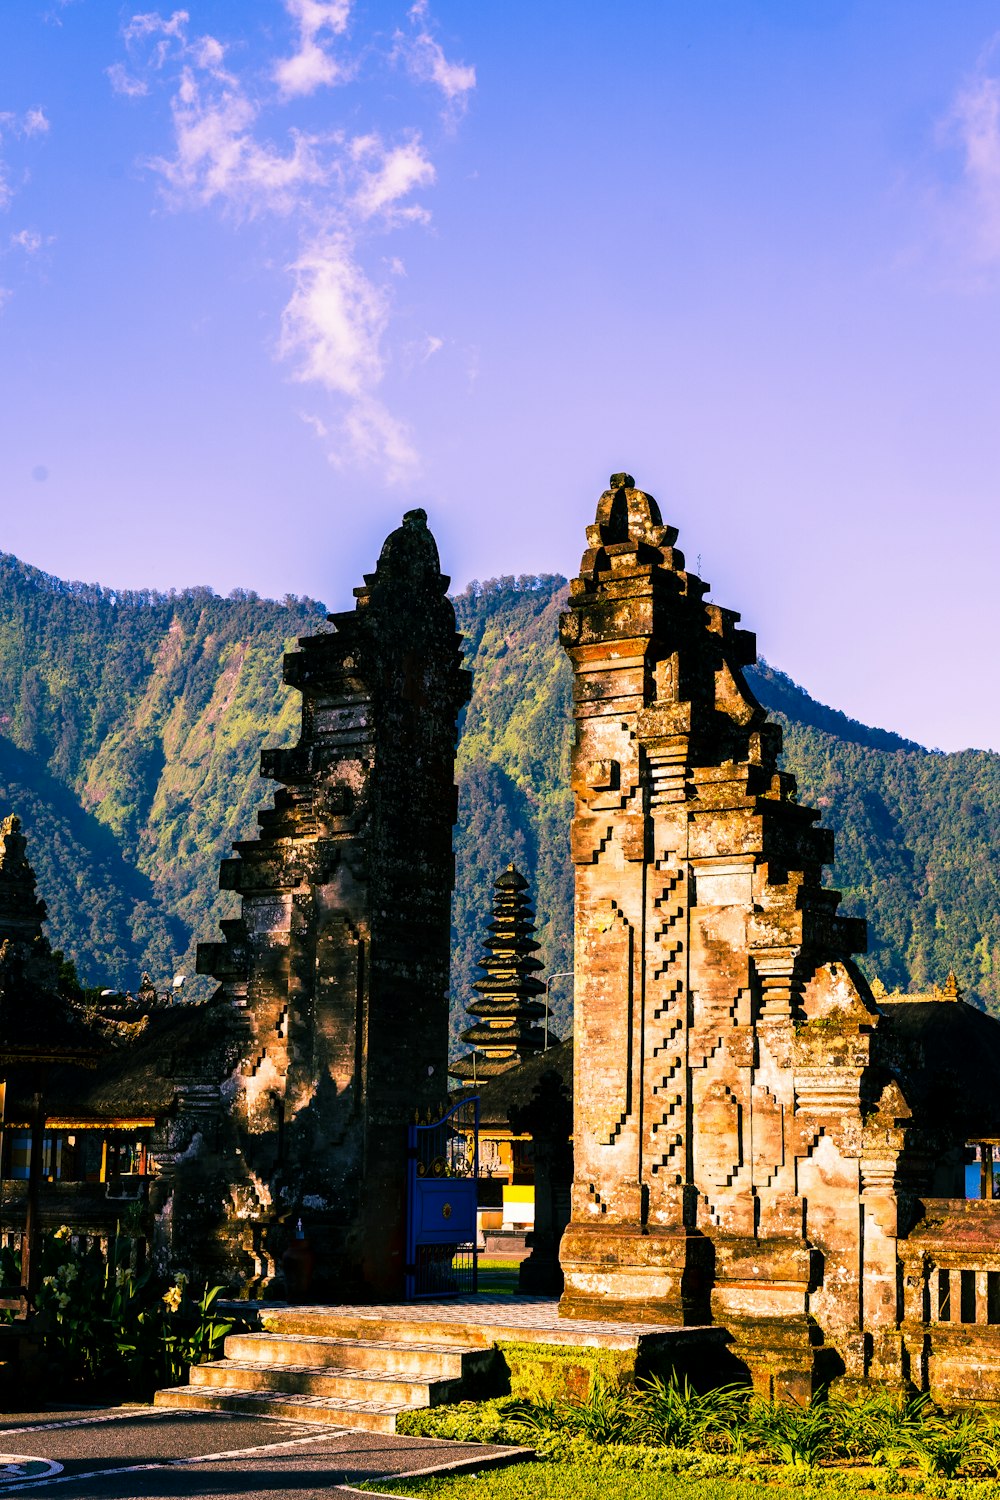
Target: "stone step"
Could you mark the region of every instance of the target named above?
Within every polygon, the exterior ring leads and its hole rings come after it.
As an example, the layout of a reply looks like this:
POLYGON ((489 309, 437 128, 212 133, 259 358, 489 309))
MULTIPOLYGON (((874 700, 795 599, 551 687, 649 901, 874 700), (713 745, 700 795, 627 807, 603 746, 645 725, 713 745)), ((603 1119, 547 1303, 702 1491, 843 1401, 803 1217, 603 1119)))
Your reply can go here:
POLYGON ((342 1369, 366 1370, 427 1380, 453 1380, 465 1377, 486 1376, 497 1359, 492 1348, 474 1348, 462 1343, 406 1342, 375 1338, 343 1339, 313 1334, 244 1333, 227 1336, 224 1346, 225 1358, 241 1362, 270 1365, 317 1366, 330 1365, 342 1369))
POLYGON ((265 1365, 255 1361, 239 1361, 228 1359, 190 1367, 190 1387, 202 1389, 236 1389, 244 1391, 336 1398, 419 1408, 460 1400, 463 1393, 461 1378, 433 1381, 406 1379, 391 1373, 321 1365, 265 1365))
POLYGON ((404 1406, 386 1402, 338 1399, 270 1392, 255 1392, 233 1387, 210 1387, 182 1386, 157 1391, 153 1402, 158 1407, 202 1411, 220 1411, 243 1415, 273 1417, 299 1422, 315 1423, 376 1432, 394 1433, 397 1416, 404 1406))
POLYGON ((332 1340, 364 1343, 377 1342, 383 1339, 397 1345, 456 1345, 471 1349, 490 1348, 494 1341, 491 1330, 476 1322, 474 1313, 468 1322, 413 1318, 407 1318, 405 1307, 388 1322, 358 1315, 349 1310, 328 1310, 320 1307, 271 1310, 261 1317, 268 1332, 283 1335, 310 1335, 332 1340))

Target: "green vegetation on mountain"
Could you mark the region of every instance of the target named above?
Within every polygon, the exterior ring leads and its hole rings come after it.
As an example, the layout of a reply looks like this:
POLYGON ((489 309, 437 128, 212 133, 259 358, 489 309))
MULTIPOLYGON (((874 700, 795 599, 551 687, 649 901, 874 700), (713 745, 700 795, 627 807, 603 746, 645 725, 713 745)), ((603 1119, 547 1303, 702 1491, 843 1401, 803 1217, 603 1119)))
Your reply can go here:
MULTIPOLYGON (((0 812, 20 812, 50 917, 50 937, 77 964, 83 983, 134 987, 144 967, 161 986, 177 971, 192 975, 194 943, 211 937, 236 898, 217 893, 218 865, 236 838, 253 836, 256 811, 272 794, 256 775, 260 748, 295 738, 299 698, 280 684, 281 655, 299 636, 323 627, 323 605, 290 597, 280 604, 240 591, 225 600, 202 588, 174 594, 125 593, 61 582, 0 554, 0 812)), ((822 707, 782 674, 762 664, 750 674, 754 690, 785 727, 785 764, 799 775, 800 800, 817 806, 838 839, 833 882, 844 891, 844 911, 868 917, 871 947, 866 967, 890 988, 927 988, 954 968, 970 996, 1000 1014, 1000 755, 976 750, 946 756, 822 707)), ((541 956, 551 976, 572 966, 572 872, 568 854, 571 675, 557 637, 565 580, 551 576, 501 579, 471 586, 454 601, 475 686, 461 729, 454 921, 454 1031, 463 1025, 496 877, 512 859, 530 879, 536 895, 541 956)), ((554 1030, 567 1028, 572 983, 564 978, 552 981, 554 1030)), ((189 993, 206 993, 211 981, 191 980, 189 993)))
MULTIPOLYGON (((257 772, 261 743, 286 743, 294 738, 299 699, 280 684, 281 653, 324 621, 323 605, 290 597, 281 605, 241 591, 223 600, 204 587, 176 593, 119 592, 57 580, 0 554, 0 807, 22 814, 41 894, 49 905, 50 937, 75 961, 84 982, 134 988, 144 967, 162 984, 178 971, 193 977, 196 940, 214 936, 219 918, 232 910, 234 897, 218 893, 218 865, 234 839, 252 833, 256 809, 269 795, 257 772)), ((209 993, 212 981, 190 979, 189 993, 209 993)))

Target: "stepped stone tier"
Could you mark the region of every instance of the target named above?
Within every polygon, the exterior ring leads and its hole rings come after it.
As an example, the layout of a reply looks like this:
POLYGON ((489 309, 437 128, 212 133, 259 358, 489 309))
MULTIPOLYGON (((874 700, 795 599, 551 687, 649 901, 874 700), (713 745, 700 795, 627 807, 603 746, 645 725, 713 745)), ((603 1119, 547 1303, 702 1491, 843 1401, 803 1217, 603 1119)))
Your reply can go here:
POLYGON ((472 1053, 459 1059, 451 1068, 452 1075, 469 1083, 494 1077, 543 1050, 545 1039, 543 1030, 536 1024, 544 1014, 545 1006, 536 999, 546 988, 535 976, 543 966, 534 956, 540 945, 534 941, 534 914, 528 893, 529 885, 512 862, 496 881, 493 917, 480 966, 486 974, 472 986, 483 998, 468 1006, 469 1013, 480 1020, 462 1033, 462 1039, 474 1049, 472 1053))
POLYGON ((156 1406, 274 1417, 393 1433, 400 1412, 511 1393, 537 1399, 540 1374, 552 1393, 585 1398, 595 1382, 676 1373, 698 1379, 725 1362, 725 1333, 719 1329, 664 1329, 660 1324, 600 1324, 560 1320, 554 1299, 504 1295, 398 1305, 261 1308, 263 1330, 228 1336, 223 1359, 190 1367, 188 1384, 156 1392, 156 1406))
MULTIPOLYGON (((795 778, 778 767, 781 734, 749 691, 741 670, 755 659, 753 636, 738 628, 738 615, 706 599, 708 585, 688 570, 654 499, 618 473, 601 499, 560 632, 575 673, 572 855, 575 867, 575 1168, 571 1222, 562 1240, 563 1312, 570 1317, 723 1324, 762 1387, 805 1392, 828 1374, 932 1384, 959 1347, 928 1327, 938 1305, 935 1261, 910 1254, 903 1240, 925 1212, 922 1196, 961 1198, 966 1142, 994 1137, 1000 1122, 985 1076, 998 1054, 998 1026, 951 995, 929 1005, 877 1002, 850 956, 865 948, 865 923, 838 916, 839 894, 822 883, 834 847, 816 812, 797 803, 795 778), (931 1097, 934 1072, 956 1067, 965 1083, 931 1097)), ((980 1235, 969 1277, 996 1275, 1000 1260, 984 1262, 980 1235)), ((982 1203, 986 1219, 1000 1229, 999 1204, 982 1203)), ((955 1256, 936 1263, 954 1277, 955 1256)), ((990 1321, 984 1290, 980 1322, 990 1321)))
POLYGON ((451 835, 457 804, 454 775, 457 715, 470 693, 447 587, 423 510, 412 510, 385 543, 375 572, 366 577, 354 610, 329 616, 334 630, 303 639, 284 663, 284 680, 302 694, 302 735, 294 748, 264 750, 260 770, 280 784, 272 808, 259 814, 260 836, 237 845, 237 857, 223 864, 219 884, 241 896, 241 915, 222 923, 225 941, 200 947, 198 966, 219 979, 222 997, 242 1019, 242 1060, 222 1091, 228 1119, 213 1170, 219 1208, 213 1229, 222 1263, 247 1290, 270 1282, 294 1224, 301 1217, 314 1266, 314 1293, 399 1295, 403 1288, 406 1131, 415 1111, 436 1110, 447 1093, 450 904, 454 873, 451 835))

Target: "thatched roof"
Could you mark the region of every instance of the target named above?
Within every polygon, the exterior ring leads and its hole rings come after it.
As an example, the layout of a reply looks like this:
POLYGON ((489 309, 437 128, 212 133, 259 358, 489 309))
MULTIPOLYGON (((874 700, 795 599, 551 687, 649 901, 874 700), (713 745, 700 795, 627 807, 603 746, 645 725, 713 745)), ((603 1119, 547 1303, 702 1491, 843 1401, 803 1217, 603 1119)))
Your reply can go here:
POLYGON ((482 1084, 479 1088, 462 1092, 478 1092, 480 1099, 480 1128, 510 1128, 511 1116, 530 1107, 538 1098, 541 1090, 561 1087, 571 1101, 573 1084, 573 1044, 570 1040, 553 1044, 545 1051, 482 1084))
POLYGON ((882 1066, 896 1074, 911 1110, 936 1130, 969 1140, 1000 1138, 1000 1021, 960 1000, 881 997, 878 1002, 881 1014, 876 1031, 875 1056, 882 1066))
MULTIPOLYGON (((84 1127, 88 1123, 162 1118, 172 1107, 178 1083, 216 1083, 233 1068, 237 1049, 233 1036, 232 1012, 227 1004, 213 1000, 200 1004, 182 1003, 150 1015, 136 1040, 125 1042, 106 1055, 92 1072, 71 1068, 52 1068, 45 1084, 45 1112, 50 1119, 70 1119, 84 1127)), ((8 1092, 7 1119, 14 1120, 28 1108, 24 1088, 16 1083, 8 1092)))

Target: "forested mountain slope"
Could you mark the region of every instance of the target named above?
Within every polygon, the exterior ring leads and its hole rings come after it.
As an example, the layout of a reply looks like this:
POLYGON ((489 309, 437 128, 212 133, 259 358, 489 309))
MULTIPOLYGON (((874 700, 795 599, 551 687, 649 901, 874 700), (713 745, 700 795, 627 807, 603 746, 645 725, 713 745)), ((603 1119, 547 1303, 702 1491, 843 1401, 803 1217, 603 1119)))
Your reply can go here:
MULTIPOLYGON (((280 684, 281 655, 298 636, 323 627, 323 605, 294 597, 279 604, 242 593, 223 600, 203 588, 176 594, 122 593, 61 582, 0 554, 0 812, 20 812, 51 919, 51 935, 91 983, 135 986, 143 966, 162 984, 177 970, 193 975, 193 944, 210 937, 234 898, 217 894, 218 864, 235 838, 253 835, 256 811, 272 793, 256 776, 260 747, 294 740, 299 699, 280 684)), ((763 665, 752 674, 754 689, 785 725, 786 765, 800 776, 800 799, 818 806, 838 837, 834 881, 845 893, 845 909, 869 918, 871 946, 867 967, 890 987, 919 988, 942 981, 952 965, 969 992, 1000 1014, 1000 755, 974 751, 944 756, 820 706, 785 676, 763 665)), ((455 1032, 460 1028, 489 912, 493 881, 512 858, 535 883, 543 958, 549 974, 571 968, 572 882, 568 857, 570 672, 557 638, 565 581, 547 576, 472 585, 455 602, 475 683, 460 739, 454 956, 455 1032)), ((561 978, 551 987, 558 1028, 566 1026, 571 982, 561 978)), ((191 981, 193 993, 206 993, 211 981, 191 981)))
MULTIPOLYGON (((0 553, 0 806, 22 815, 42 895, 50 907, 50 937, 74 959, 85 982, 134 987, 144 966, 161 982, 179 970, 193 977, 193 944, 210 935, 234 897, 217 893, 218 865, 234 839, 253 830, 255 809, 270 793, 257 776, 260 745, 293 739, 299 699, 280 684, 281 652, 324 621, 323 605, 290 597, 283 605, 242 593, 223 600, 204 588, 174 594, 120 593, 80 584, 65 584, 0 553)), ((193 994, 210 992, 211 980, 191 981, 193 994)))

